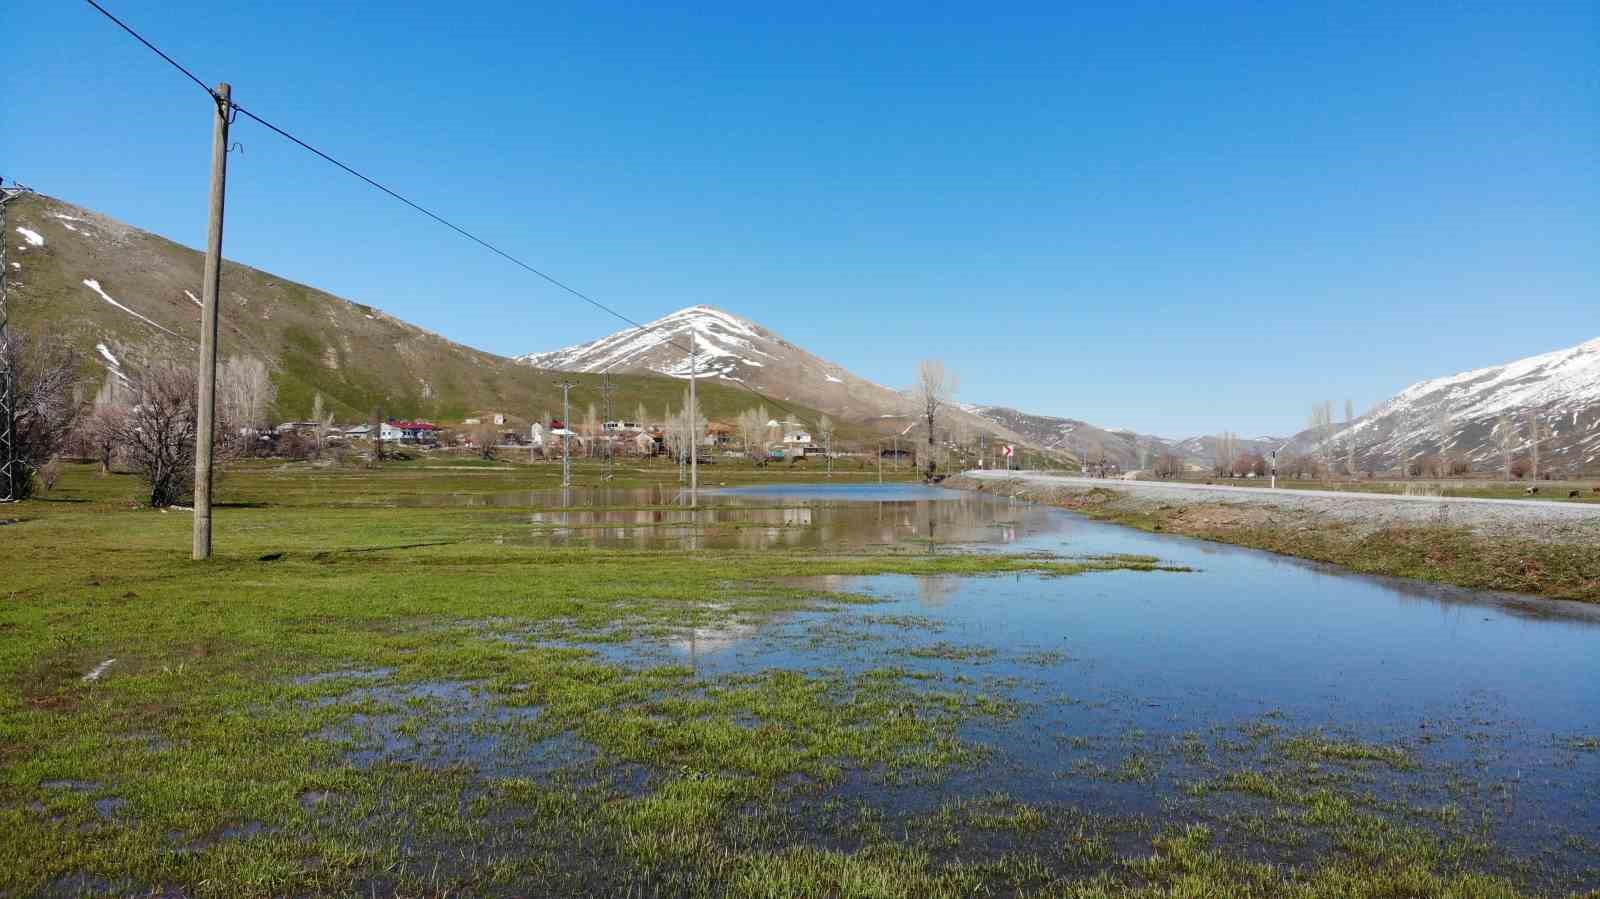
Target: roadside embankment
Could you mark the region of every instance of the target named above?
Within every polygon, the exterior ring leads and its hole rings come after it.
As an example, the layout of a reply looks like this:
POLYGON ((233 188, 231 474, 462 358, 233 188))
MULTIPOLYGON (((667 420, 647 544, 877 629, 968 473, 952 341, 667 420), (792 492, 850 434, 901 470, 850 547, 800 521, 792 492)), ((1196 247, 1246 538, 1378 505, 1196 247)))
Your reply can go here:
POLYGON ((1478 589, 1504 590, 1600 603, 1600 507, 1580 504, 1303 491, 1077 478, 1031 472, 971 471, 945 481, 946 486, 995 493, 1066 508, 1098 519, 1140 528, 1251 547, 1334 564, 1367 573, 1412 577, 1478 589))

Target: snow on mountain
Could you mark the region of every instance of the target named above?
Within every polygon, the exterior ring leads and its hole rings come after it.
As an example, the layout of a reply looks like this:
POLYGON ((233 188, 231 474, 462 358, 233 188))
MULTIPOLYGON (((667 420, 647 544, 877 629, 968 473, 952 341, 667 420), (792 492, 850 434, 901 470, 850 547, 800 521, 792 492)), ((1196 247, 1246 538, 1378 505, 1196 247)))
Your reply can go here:
MULTIPOLYGON (((899 431, 898 421, 911 422, 911 404, 904 393, 857 376, 840 365, 808 352, 765 327, 716 307, 700 305, 682 309, 645 324, 565 349, 519 356, 516 361, 533 367, 583 373, 618 372, 636 373, 653 372, 687 379, 690 368, 688 353, 691 333, 697 349, 699 376, 738 382, 779 403, 794 403, 827 412, 841 421, 872 421, 875 427, 899 431)), ((957 404, 957 423, 1011 442, 1028 443, 1022 436, 973 411, 977 408, 957 404)))
POLYGON ((773 343, 783 343, 781 339, 748 321, 711 306, 701 305, 682 309, 637 328, 620 331, 593 341, 559 350, 516 357, 517 361, 534 367, 579 372, 626 371, 650 371, 686 378, 690 372, 689 347, 693 333, 700 375, 741 381, 740 372, 749 367, 762 368, 775 357, 773 343))
MULTIPOLYGON (((1504 460, 1500 437, 1509 423, 1513 453, 1519 455, 1531 450, 1531 418, 1538 421, 1542 434, 1540 451, 1548 470, 1566 469, 1575 474, 1600 457, 1600 341, 1599 337, 1573 347, 1413 384, 1348 426, 1332 428, 1324 443, 1346 449, 1354 442, 1360 467, 1379 470, 1444 449, 1480 467, 1494 467, 1504 460)), ((1296 439, 1307 447, 1319 445, 1309 432, 1296 439)))

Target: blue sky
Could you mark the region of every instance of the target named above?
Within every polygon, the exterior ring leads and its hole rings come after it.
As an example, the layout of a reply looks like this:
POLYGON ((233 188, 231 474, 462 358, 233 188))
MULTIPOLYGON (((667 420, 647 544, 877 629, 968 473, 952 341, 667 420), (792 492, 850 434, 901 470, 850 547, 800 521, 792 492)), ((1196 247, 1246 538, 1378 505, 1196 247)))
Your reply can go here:
MULTIPOLYGON (((112 0, 110 8, 209 81, 229 80, 242 103, 640 321, 701 301, 750 317, 870 379, 907 384, 920 357, 939 356, 962 377, 961 397, 1175 436, 1231 429, 1250 435, 1298 430, 1315 399, 1371 405, 1416 380, 1567 346, 1600 335, 1600 15, 1595 4, 1216 4, 806 5, 698 4, 694 10, 615 4, 240 2, 112 0)), ((554 348, 610 332, 617 324, 242 119, 233 134, 246 150, 231 160, 226 255, 372 305, 471 345, 506 354, 554 348)), ((195 246, 204 240, 210 124, 205 96, 86 5, 65 0, 9 7, 0 174, 195 246)))

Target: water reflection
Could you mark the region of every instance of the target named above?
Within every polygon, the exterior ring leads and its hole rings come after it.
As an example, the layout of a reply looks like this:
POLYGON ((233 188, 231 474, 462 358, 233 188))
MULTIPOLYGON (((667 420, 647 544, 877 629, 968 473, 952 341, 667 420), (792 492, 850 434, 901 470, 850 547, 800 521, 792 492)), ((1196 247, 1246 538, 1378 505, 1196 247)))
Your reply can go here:
MULTIPOLYGON (((562 545, 581 544, 652 549, 787 548, 836 549, 888 548, 932 553, 954 544, 995 547, 1008 545, 1024 537, 1060 531, 1067 520, 1047 509, 981 494, 915 487, 867 491, 868 499, 858 499, 852 490, 824 490, 798 495, 792 490, 744 490, 702 491, 698 508, 678 503, 675 491, 660 488, 541 491, 459 497, 464 506, 531 508, 516 519, 529 526, 525 533, 509 535, 508 541, 562 545)), ((454 496, 429 501, 450 502, 454 496)))

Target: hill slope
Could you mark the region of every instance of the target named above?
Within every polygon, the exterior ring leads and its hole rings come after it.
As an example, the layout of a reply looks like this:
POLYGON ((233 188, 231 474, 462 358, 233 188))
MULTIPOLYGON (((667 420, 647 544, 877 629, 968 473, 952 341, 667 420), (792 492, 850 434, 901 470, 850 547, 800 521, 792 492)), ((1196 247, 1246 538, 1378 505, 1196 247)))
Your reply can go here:
MULTIPOLYGON (((320 392, 341 420, 361 419, 376 409, 392 416, 455 420, 478 411, 493 410, 533 419, 560 410, 560 394, 549 372, 456 343, 367 306, 233 262, 225 262, 222 273, 220 356, 251 356, 267 362, 278 389, 277 418, 303 418, 309 414, 314 393, 320 392)), ((203 253, 51 197, 30 194, 8 205, 8 281, 13 326, 66 338, 95 363, 89 374, 99 381, 107 371, 136 368, 151 357, 192 358, 197 351, 203 253)), ((644 402, 653 417, 666 405, 680 406, 683 384, 667 377, 624 375, 614 378, 613 407, 620 416, 644 402)), ((712 383, 702 393, 702 404, 709 416, 729 416, 752 403, 744 390, 712 383)), ((600 398, 596 382, 573 391, 574 413, 600 398)))

